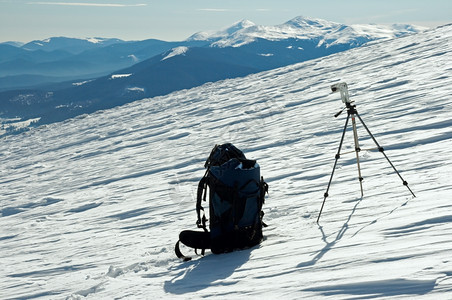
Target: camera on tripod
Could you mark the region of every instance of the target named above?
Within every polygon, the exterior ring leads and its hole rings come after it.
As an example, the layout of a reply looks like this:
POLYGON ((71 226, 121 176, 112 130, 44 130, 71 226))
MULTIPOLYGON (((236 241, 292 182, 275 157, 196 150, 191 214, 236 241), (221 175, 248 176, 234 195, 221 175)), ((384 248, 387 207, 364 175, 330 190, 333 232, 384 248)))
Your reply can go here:
POLYGON ((403 185, 406 186, 413 196, 416 197, 412 190, 408 186, 408 182, 404 180, 393 164, 389 159, 385 153, 384 148, 380 146, 358 113, 356 106, 352 100, 350 100, 348 92, 348 87, 345 82, 341 82, 335 84, 330 87, 333 93, 340 92, 342 101, 346 106, 334 116, 337 117, 342 113, 344 109, 347 109, 347 117, 337 153, 335 157, 335 161, 328 185, 326 192, 324 194, 324 199, 317 219, 317 223, 319 223, 320 217, 326 200, 329 195, 328 194, 338 160, 341 156, 341 150, 348 123, 351 117, 353 130, 355 147, 356 159, 358 170, 358 178, 360 183, 361 193, 362 198, 364 194, 362 184, 363 178, 361 175, 361 169, 360 164, 359 153, 361 150, 359 143, 356 123, 355 116, 357 117, 364 127, 365 129, 376 145, 379 152, 381 152, 394 170, 402 181, 403 185))
POLYGON ((349 94, 348 91, 348 87, 346 83, 345 82, 341 82, 331 86, 331 89, 333 93, 340 92, 341 96, 342 102, 347 105, 348 104, 352 104, 353 100, 350 100, 349 94))

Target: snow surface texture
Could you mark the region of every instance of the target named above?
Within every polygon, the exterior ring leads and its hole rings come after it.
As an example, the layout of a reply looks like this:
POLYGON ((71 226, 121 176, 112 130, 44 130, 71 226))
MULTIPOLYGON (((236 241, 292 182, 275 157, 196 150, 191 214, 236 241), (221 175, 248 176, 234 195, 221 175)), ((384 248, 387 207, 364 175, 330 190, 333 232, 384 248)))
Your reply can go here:
MULTIPOLYGON (((452 181, 452 85, 451 70, 452 25, 437 29, 234 80, 228 80, 141 101, 56 124, 44 126, 20 135, 3 138, 0 148, 0 260, 0 299, 154 299, 164 298, 273 299, 346 299, 395 298, 450 299, 452 292, 452 181), (175 257, 173 248, 181 229, 195 229, 195 196, 197 183, 204 173, 203 164, 214 144, 230 141, 242 149, 248 157, 258 159, 263 174, 271 188, 265 206, 265 239, 259 247, 222 255, 210 255, 184 263, 175 257), (338 94, 330 94, 330 84, 346 80, 361 116, 417 196, 413 198, 381 154, 377 150, 361 151, 364 196, 361 200, 354 153, 342 154, 319 225, 316 221, 330 175, 345 120, 345 113, 336 119, 332 116, 342 107, 338 94)), ((373 148, 374 144, 358 121, 361 149, 373 148)), ((353 135, 349 125, 342 152, 353 151, 353 135)))

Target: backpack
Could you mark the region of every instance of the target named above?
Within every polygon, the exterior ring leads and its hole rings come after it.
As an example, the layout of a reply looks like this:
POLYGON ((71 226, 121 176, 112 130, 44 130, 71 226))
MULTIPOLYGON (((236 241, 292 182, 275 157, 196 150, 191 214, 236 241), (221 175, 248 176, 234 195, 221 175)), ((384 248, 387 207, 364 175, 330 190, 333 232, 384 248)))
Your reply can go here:
POLYGON ((196 208, 197 214, 197 228, 203 228, 203 232, 186 230, 181 232, 175 247, 176 255, 186 261, 192 259, 182 254, 179 246, 180 242, 189 247, 201 250, 201 255, 205 254, 205 249, 210 249, 212 253, 218 254, 251 247, 259 244, 263 238, 262 227, 266 226, 262 220, 264 215, 262 208, 265 198, 265 193, 268 193, 268 185, 260 175, 260 167, 255 160, 250 160, 246 158, 243 152, 230 143, 220 145, 216 145, 211 152, 205 164, 206 172, 198 185, 196 208), (207 228, 207 220, 202 203, 207 197, 209 193, 209 215, 210 219, 209 226, 210 232, 207 228))

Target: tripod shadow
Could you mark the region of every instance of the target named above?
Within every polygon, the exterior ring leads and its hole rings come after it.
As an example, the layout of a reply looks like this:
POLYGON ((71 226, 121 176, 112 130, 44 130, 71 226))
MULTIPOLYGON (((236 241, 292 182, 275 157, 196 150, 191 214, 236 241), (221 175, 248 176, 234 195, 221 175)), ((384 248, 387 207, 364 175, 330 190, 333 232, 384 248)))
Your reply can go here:
POLYGON ((322 240, 324 241, 325 245, 310 261, 303 262, 297 265, 298 268, 303 268, 315 265, 319 260, 339 242, 342 238, 349 227, 349 223, 359 204, 362 200, 362 196, 356 203, 352 211, 348 217, 346 221, 338 232, 335 238, 332 242, 327 242, 327 237, 321 225, 318 225, 322 235, 322 240))
POLYGON ((409 201, 409 199, 402 204, 401 205, 394 208, 386 214, 377 218, 369 223, 365 225, 355 232, 352 236, 353 237, 357 235, 360 232, 367 227, 376 223, 381 219, 385 218, 393 213, 398 209, 407 205, 409 201))
POLYGON ((164 288, 165 292, 177 295, 196 292, 212 286, 213 285, 234 285, 237 281, 233 281, 221 282, 221 280, 228 278, 241 266, 249 260, 251 252, 253 248, 219 255, 210 254, 202 258, 183 263, 174 269, 180 270, 176 276, 171 280, 164 282, 164 288))

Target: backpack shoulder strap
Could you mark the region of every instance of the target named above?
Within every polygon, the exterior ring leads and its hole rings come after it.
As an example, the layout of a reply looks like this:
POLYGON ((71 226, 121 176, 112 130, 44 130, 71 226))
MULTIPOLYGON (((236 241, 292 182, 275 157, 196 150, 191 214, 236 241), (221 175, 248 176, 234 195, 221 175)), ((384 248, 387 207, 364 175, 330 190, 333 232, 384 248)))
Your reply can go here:
POLYGON ((187 261, 189 261, 193 258, 183 255, 182 252, 180 250, 180 241, 179 239, 175 246, 175 252, 176 256, 186 262, 187 261))
POLYGON ((183 230, 179 235, 179 240, 175 246, 175 252, 177 257, 187 261, 191 260, 191 257, 183 255, 180 249, 180 243, 188 247, 194 248, 196 254, 204 256, 205 252, 205 249, 210 249, 211 247, 210 232, 203 232, 187 230, 183 230), (198 254, 198 250, 202 251, 198 254))
POLYGON ((265 194, 269 195, 268 194, 268 191, 269 187, 267 183, 264 180, 263 176, 261 176, 260 183, 260 199, 259 204, 260 218, 263 227, 268 227, 268 225, 264 222, 263 221, 264 211, 263 213, 262 207, 265 202, 265 194))
POLYGON ((208 231, 206 225, 207 219, 205 215, 204 209, 202 206, 202 201, 206 201, 207 192, 207 188, 208 174, 209 170, 207 170, 204 176, 200 181, 198 185, 196 209, 198 218, 196 223, 198 228, 202 228, 206 233, 208 231))

